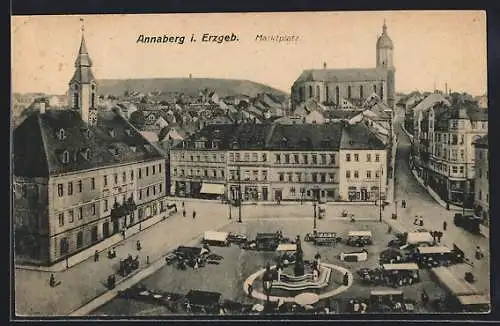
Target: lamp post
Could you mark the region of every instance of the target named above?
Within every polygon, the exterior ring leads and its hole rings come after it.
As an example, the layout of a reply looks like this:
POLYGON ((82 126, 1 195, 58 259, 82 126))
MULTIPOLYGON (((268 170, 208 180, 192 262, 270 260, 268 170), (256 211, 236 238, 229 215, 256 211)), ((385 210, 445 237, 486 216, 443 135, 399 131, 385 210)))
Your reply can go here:
POLYGON ((239 216, 238 223, 242 223, 242 201, 241 182, 241 166, 238 165, 238 208, 239 216))
POLYGON ((379 222, 382 222, 382 195, 381 197, 382 191, 381 193, 382 185, 382 175, 383 171, 382 166, 380 166, 379 173, 379 199, 380 203, 379 208, 379 222))
POLYGON ((263 288, 266 294, 266 298, 267 302, 266 305, 269 310, 270 304, 270 294, 273 284, 273 278, 272 271, 271 271, 269 263, 267 263, 265 272, 264 273, 262 280, 263 284, 263 288))
POLYGON ((314 210, 313 225, 313 231, 316 231, 317 227, 317 205, 316 201, 314 201, 313 206, 314 206, 314 210))

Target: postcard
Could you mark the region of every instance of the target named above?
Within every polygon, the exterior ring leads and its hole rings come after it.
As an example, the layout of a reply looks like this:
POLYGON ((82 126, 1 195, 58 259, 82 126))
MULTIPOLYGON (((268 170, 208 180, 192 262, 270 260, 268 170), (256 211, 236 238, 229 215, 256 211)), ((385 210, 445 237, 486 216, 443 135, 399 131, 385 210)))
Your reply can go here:
POLYGON ((485 11, 359 11, 349 12, 223 13, 21 16, 12 16, 12 162, 14 303, 16 317, 114 318, 118 319, 238 316, 256 319, 277 315, 399 314, 490 313, 490 282, 488 128, 486 17, 485 11))

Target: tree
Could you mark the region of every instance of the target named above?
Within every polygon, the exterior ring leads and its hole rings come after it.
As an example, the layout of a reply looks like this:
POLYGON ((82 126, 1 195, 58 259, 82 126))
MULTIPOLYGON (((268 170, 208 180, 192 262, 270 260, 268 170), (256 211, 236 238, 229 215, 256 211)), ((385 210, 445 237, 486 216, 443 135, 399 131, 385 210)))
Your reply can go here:
POLYGON ((142 111, 134 111, 130 116, 129 122, 136 127, 136 128, 141 129, 144 127, 145 123, 145 119, 144 115, 142 111))

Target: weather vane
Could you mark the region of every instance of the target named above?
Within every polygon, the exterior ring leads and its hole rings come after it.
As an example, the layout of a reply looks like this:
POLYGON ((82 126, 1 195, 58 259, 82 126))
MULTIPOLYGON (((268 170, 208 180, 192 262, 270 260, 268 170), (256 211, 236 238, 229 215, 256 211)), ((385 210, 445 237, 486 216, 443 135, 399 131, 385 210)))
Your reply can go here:
POLYGON ((84 32, 84 19, 82 18, 80 18, 81 24, 81 31, 84 32))

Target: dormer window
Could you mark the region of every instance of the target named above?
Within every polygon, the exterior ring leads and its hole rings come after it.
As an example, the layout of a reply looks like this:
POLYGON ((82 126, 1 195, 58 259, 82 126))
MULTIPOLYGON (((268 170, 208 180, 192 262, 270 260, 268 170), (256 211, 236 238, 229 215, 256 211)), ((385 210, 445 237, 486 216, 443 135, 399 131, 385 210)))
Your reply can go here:
POLYGON ((135 153, 137 149, 136 146, 131 146, 129 147, 131 151, 135 153))
POLYGON ((219 140, 216 140, 212 141, 212 149, 218 149, 219 147, 219 140))
POLYGON ((150 152, 151 150, 151 145, 147 144, 145 144, 144 147, 147 152, 150 152))
POLYGON ((66 149, 62 154, 62 162, 66 164, 69 163, 70 157, 70 155, 68 151, 66 149))
POLYGON ((82 156, 85 160, 89 160, 90 158, 90 150, 89 148, 85 148, 81 150, 81 154, 82 156))
POLYGON ((64 140, 66 137, 66 133, 64 129, 62 128, 57 132, 57 136, 59 140, 64 140))
POLYGON ((125 134, 127 134, 129 136, 133 135, 132 134, 132 132, 130 128, 126 128, 125 130, 125 134))
POLYGON ((115 130, 111 128, 111 129, 108 130, 108 132, 111 137, 115 137, 116 136, 116 132, 115 130))

